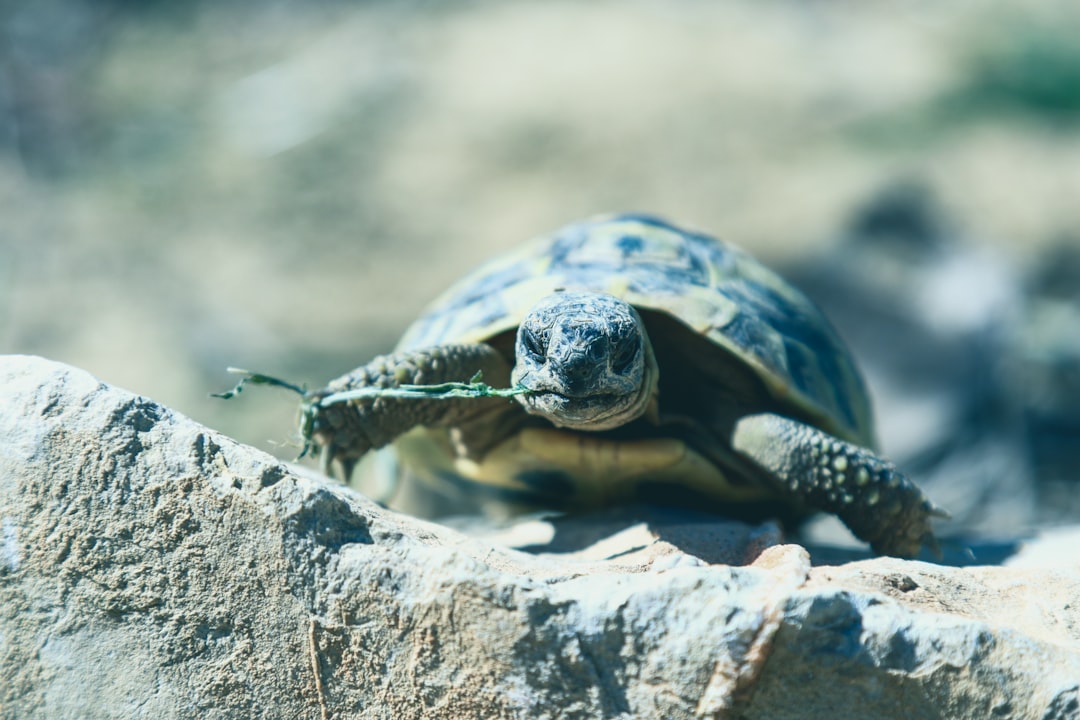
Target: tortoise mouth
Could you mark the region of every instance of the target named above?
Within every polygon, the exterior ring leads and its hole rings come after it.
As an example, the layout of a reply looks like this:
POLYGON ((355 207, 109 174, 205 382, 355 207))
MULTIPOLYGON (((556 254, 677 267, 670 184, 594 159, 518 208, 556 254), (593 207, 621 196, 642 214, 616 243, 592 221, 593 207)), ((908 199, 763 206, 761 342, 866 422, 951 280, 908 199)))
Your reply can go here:
POLYGON ((551 390, 536 390, 528 393, 531 397, 538 398, 559 400, 571 403, 597 402, 615 403, 621 395, 610 392, 600 392, 575 394, 551 390))
POLYGON ((603 392, 575 395, 544 389, 516 396, 528 413, 545 417, 558 427, 586 430, 595 430, 608 429, 619 425, 626 421, 623 416, 635 405, 636 396, 609 392, 603 392))

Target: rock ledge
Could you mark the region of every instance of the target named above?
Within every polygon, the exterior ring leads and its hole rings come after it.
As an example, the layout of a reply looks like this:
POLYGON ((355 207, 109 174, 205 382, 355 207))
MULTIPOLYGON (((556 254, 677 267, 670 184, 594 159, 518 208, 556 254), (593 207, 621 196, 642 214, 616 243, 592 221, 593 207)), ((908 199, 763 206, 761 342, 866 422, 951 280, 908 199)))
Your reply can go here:
POLYGON ((1080 568, 1075 558, 1053 571, 1036 566, 954 568, 886 558, 813 569, 799 546, 775 544, 774 531, 716 524, 628 521, 595 543, 569 552, 524 552, 381 509, 359 495, 230 440, 151 401, 105 385, 81 371, 33 357, 0 357, 0 718, 639 718, 1077 718, 1080 710, 1080 568))

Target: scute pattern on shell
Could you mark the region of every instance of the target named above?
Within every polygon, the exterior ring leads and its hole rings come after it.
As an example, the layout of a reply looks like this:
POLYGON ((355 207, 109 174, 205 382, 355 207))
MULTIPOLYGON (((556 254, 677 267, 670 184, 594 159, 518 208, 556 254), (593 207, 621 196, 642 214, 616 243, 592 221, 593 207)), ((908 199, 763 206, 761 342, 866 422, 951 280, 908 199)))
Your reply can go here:
POLYGON ((613 294, 640 308, 667 312, 701 335, 731 351, 758 372, 775 395, 820 418, 825 428, 869 448, 874 446, 872 419, 864 383, 849 353, 828 321, 806 297, 741 249, 707 235, 683 230, 657 218, 643 215, 618 215, 585 220, 529 243, 520 250, 486 264, 451 287, 410 327, 397 348, 401 350, 455 342, 479 342, 516 327, 537 299, 558 290, 588 290, 613 294))

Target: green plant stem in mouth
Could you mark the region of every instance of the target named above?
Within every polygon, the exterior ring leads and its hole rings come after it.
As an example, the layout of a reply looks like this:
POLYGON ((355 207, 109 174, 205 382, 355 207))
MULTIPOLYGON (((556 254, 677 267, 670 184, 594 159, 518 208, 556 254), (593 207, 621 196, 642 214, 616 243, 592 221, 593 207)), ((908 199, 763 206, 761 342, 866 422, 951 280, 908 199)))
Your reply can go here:
POLYGON ((268 385, 285 388, 298 394, 302 397, 306 397, 310 394, 304 387, 267 375, 229 366, 227 373, 244 375, 233 389, 219 393, 211 393, 211 397, 228 400, 241 393, 246 384, 263 385, 268 385))
MULTIPOLYGON (((429 385, 418 385, 406 384, 391 388, 365 387, 341 391, 329 394, 310 402, 310 406, 325 407, 354 400, 384 398, 407 399, 436 399, 502 397, 506 398, 534 392, 520 385, 509 388, 495 388, 482 382, 482 374, 478 372, 467 382, 451 382, 429 385)), ((267 385, 285 388, 298 394, 305 400, 312 398, 313 393, 298 385, 268 375, 231 367, 226 370, 230 373, 244 375, 232 390, 212 394, 213 398, 230 399, 240 393, 246 384, 267 385)))
POLYGON ((400 399, 435 399, 499 397, 505 398, 532 393, 530 389, 519 385, 509 388, 494 388, 482 382, 482 373, 478 372, 467 382, 450 382, 431 385, 417 385, 407 384, 392 388, 366 387, 340 391, 322 396, 303 387, 268 375, 230 367, 226 371, 243 376, 233 389, 210 395, 222 399, 230 399, 241 393, 246 384, 267 385, 285 388, 302 396, 300 430, 303 443, 298 459, 312 454, 316 446, 312 438, 314 425, 321 410, 332 405, 365 399, 391 398, 400 399))
POLYGON ((367 387, 333 393, 320 399, 318 405, 322 408, 332 404, 370 398, 398 398, 405 399, 416 398, 435 399, 501 397, 506 398, 533 392, 527 388, 520 386, 502 389, 492 387, 484 383, 478 381, 469 383, 451 382, 432 385, 401 385, 395 388, 385 388, 367 387))

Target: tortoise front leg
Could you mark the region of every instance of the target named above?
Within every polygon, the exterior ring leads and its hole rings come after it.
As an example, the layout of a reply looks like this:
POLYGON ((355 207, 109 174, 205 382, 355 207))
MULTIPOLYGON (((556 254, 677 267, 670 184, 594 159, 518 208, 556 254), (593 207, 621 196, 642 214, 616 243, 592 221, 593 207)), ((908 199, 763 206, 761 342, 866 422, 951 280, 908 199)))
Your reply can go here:
POLYGON ((368 387, 386 389, 406 385, 433 385, 448 382, 464 382, 481 372, 485 381, 502 387, 509 384, 510 366, 503 356, 486 343, 437 346, 377 357, 370 362, 330 382, 326 388, 310 394, 305 400, 302 427, 305 438, 320 446, 323 470, 327 471, 333 461, 341 461, 346 481, 355 464, 367 451, 385 446, 414 427, 455 427, 482 420, 486 415, 502 413, 512 406, 503 398, 399 398, 381 397, 358 399, 324 405, 318 403, 331 394, 368 387))
POLYGON ((817 428, 773 413, 743 417, 736 425, 732 439, 734 449, 768 472, 782 487, 782 491, 802 500, 809 506, 838 515, 857 537, 868 542, 876 553, 905 557, 916 556, 924 544, 936 550, 937 546, 929 521, 932 516, 947 517, 946 513, 938 508, 890 462, 857 445, 840 440, 817 428))

